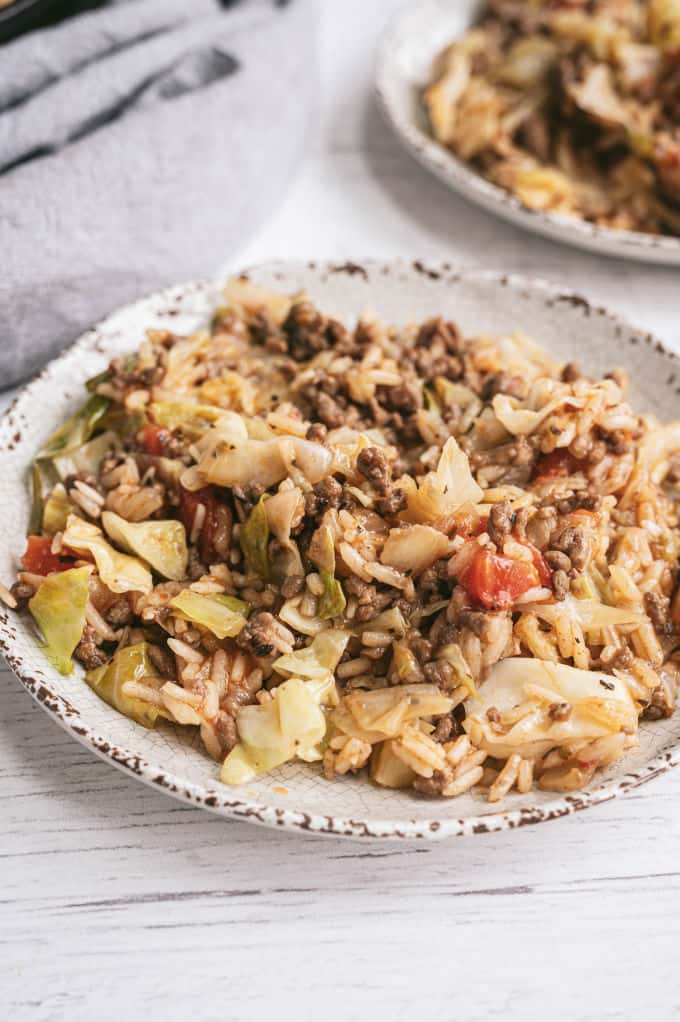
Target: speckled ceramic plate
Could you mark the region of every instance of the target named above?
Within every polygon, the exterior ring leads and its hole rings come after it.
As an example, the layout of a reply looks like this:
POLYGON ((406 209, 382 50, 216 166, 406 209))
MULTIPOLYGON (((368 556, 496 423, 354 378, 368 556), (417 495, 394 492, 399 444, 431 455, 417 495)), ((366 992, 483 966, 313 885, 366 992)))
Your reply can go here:
POLYGON ((657 263, 680 265, 680 238, 600 227, 575 218, 529 210, 507 191, 489 182, 433 139, 428 130, 427 119, 420 97, 423 86, 428 83, 433 59, 449 43, 464 33, 474 20, 481 5, 479 0, 423 0, 407 7, 388 28, 380 49, 376 69, 376 91, 383 110, 400 138, 419 161, 461 195, 519 226, 554 239, 608 255, 657 263))
MULTIPOLYGON (((474 793, 454 800, 425 800, 409 793, 380 790, 361 777, 327 783, 316 768, 302 764, 285 767, 240 789, 221 786, 217 767, 202 751, 195 734, 165 725, 151 732, 125 718, 100 701, 82 681, 79 669, 69 678, 55 672, 40 649, 29 620, 4 609, 0 613, 0 643, 9 664, 35 699, 76 738, 121 768, 179 798, 222 814, 268 825, 317 833, 379 838, 430 838, 496 831, 559 817, 614 797, 670 768, 680 760, 680 717, 642 726, 640 745, 583 792, 564 797, 542 792, 510 795, 499 810, 474 793)), ((676 413, 680 388, 680 362, 656 341, 572 293, 562 293, 542 283, 482 272, 454 272, 451 268, 372 262, 362 265, 274 264, 250 270, 251 280, 289 293, 305 288, 323 309, 350 322, 367 306, 388 322, 418 321, 437 314, 456 320, 467 333, 524 330, 563 360, 576 359, 595 374, 622 365, 631 372, 633 404, 669 419, 676 413)), ((27 467, 48 435, 82 402, 84 380, 105 368, 110 358, 135 349, 150 326, 186 333, 205 324, 219 296, 217 284, 195 283, 165 291, 120 311, 84 336, 25 389, 0 423, 0 499, 4 514, 0 548, 0 579, 11 580, 24 544, 28 512, 27 467)))

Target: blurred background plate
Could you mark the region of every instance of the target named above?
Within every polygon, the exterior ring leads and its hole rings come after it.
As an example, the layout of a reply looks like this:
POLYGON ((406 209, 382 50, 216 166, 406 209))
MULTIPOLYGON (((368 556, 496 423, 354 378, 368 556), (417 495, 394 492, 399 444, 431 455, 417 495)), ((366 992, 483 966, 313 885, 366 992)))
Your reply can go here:
POLYGON ((601 227, 580 219, 528 209, 515 196, 488 181, 433 138, 430 133, 426 113, 420 98, 422 89, 429 81, 433 60, 445 46, 461 36, 475 21, 483 5, 479 0, 423 0, 407 7, 388 27, 381 44, 375 74, 375 87, 380 105, 398 136, 419 162, 462 196, 520 227, 562 242, 603 254, 653 263, 680 265, 680 238, 601 227))

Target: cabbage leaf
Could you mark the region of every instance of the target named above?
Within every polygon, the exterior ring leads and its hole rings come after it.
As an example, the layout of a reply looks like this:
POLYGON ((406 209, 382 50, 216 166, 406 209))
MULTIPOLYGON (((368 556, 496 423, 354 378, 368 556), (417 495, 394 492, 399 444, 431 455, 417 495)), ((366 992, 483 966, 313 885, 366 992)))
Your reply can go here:
POLYGON ((104 511, 101 516, 105 531, 111 539, 130 553, 142 558, 159 574, 164 578, 179 581, 185 577, 188 559, 185 527, 181 522, 174 520, 152 520, 133 523, 110 511, 104 511))
POLYGON ((73 671, 72 654, 82 637, 86 621, 85 610, 89 596, 89 577, 92 570, 91 566, 83 566, 47 576, 27 605, 44 636, 47 656, 61 674, 69 674, 73 671))
POLYGON ((237 636, 246 624, 250 608, 247 603, 234 597, 221 594, 200 594, 189 589, 185 589, 170 601, 170 606, 179 612, 180 617, 205 627, 219 639, 237 636))

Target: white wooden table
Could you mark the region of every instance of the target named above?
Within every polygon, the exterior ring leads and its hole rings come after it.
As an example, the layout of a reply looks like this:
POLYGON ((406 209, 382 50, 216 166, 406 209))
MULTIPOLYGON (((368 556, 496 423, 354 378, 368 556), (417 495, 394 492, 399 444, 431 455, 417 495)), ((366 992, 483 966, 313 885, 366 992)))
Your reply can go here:
MULTIPOLYGON (((569 819, 512 832, 429 846, 380 845, 290 836, 210 817, 122 775, 73 742, 35 705, 8 671, 0 676, 0 1018, 20 1022, 126 1019, 267 1020, 442 1019, 669 1019, 680 1015, 677 943, 680 936, 680 770, 625 798, 569 819)), ((678 271, 600 259, 526 235, 453 197, 400 150, 370 99, 369 84, 375 43, 384 21, 398 5, 391 0, 325 0, 322 44, 324 87, 319 131, 285 203, 245 251, 225 255, 229 268, 272 257, 385 255, 449 261, 537 274, 583 291, 680 347, 680 288, 678 271)))

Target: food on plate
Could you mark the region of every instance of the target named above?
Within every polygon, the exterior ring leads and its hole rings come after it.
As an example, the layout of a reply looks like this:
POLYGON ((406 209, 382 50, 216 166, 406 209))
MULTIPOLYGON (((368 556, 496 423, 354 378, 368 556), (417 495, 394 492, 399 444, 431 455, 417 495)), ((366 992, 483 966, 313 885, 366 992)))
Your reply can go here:
POLYGON ((87 385, 82 406, 41 446, 31 470, 33 501, 27 546, 6 603, 32 615, 50 661, 81 684, 139 725, 196 727, 225 784, 243 784, 294 759, 315 765, 329 779, 360 773, 376 785, 450 798, 474 788, 495 803, 511 790, 575 791, 637 744, 639 723, 672 715, 678 682, 680 423, 665 425, 633 411, 624 398, 625 378, 617 369, 598 380, 554 359, 524 334, 465 336, 454 322, 437 316, 417 325, 387 326, 368 315, 346 326, 300 295, 271 294, 240 278, 230 281, 209 326, 188 337, 151 329, 135 354, 117 358, 87 385))
POLYGON ((680 3, 676 0, 549 0, 487 0, 478 23, 439 54, 423 97, 434 137, 493 183, 507 190, 529 209, 567 215, 606 227, 680 236, 680 3))

